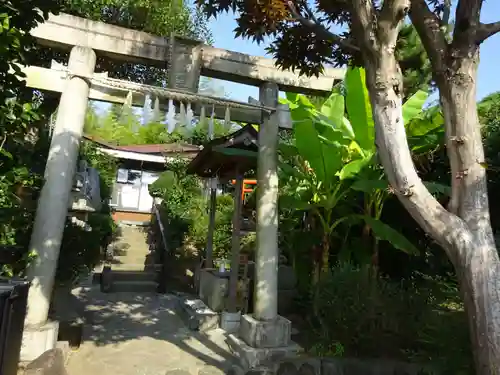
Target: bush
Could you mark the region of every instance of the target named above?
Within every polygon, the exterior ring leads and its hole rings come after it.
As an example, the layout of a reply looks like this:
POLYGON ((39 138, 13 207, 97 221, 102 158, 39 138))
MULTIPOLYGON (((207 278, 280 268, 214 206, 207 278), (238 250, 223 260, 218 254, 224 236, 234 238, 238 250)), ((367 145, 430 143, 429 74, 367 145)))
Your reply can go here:
POLYGON ((105 245, 103 240, 111 237, 116 229, 114 221, 109 213, 90 213, 86 222, 92 230, 88 231, 68 220, 65 227, 56 274, 56 283, 62 285, 74 284, 81 275, 89 272, 98 264, 101 259, 101 250, 105 245))
MULTIPOLYGON (((193 250, 197 253, 201 250, 205 249, 207 237, 209 220, 209 202, 202 193, 202 180, 195 176, 186 174, 187 162, 181 159, 175 159, 167 165, 168 170, 162 174, 156 182, 150 186, 150 193, 154 196, 162 198, 161 213, 164 223, 168 227, 166 231, 167 240, 172 249, 177 249, 181 256, 191 257, 193 250)), ((230 256, 231 248, 232 220, 234 203, 231 194, 222 194, 217 197, 216 208, 213 253, 214 258, 226 258, 230 256)))
POLYGON ((330 348, 333 344, 340 343, 345 351, 345 356, 352 357, 369 358, 378 357, 420 362, 430 362, 445 369, 455 375, 472 373, 472 361, 469 345, 466 317, 458 297, 456 288, 436 280, 413 280, 409 282, 396 283, 385 279, 374 280, 370 275, 369 268, 356 268, 347 264, 335 268, 330 276, 321 282, 319 286, 318 310, 319 322, 313 331, 315 345, 311 347, 318 355, 322 348, 330 348))

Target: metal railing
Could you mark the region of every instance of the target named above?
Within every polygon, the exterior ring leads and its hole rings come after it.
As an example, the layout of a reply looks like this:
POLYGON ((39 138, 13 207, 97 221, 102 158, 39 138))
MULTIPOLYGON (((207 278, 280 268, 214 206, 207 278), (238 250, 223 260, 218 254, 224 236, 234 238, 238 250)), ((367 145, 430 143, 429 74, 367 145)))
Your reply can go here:
POLYGON ((165 227, 162 221, 161 214, 159 208, 159 204, 156 200, 153 204, 153 212, 154 214, 151 220, 150 229, 150 242, 155 253, 156 261, 161 267, 158 274, 158 293, 166 293, 167 287, 167 281, 169 266, 169 250, 165 233, 165 227))

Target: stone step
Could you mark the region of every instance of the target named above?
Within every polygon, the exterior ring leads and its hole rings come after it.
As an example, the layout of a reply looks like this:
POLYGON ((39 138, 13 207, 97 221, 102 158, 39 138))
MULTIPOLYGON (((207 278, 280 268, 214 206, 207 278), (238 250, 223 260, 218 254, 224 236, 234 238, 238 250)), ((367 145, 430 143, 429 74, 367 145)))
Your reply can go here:
POLYGON ((188 328, 195 331, 206 332, 210 330, 218 328, 219 324, 219 314, 218 314, 212 310, 202 301, 193 297, 185 296, 181 296, 179 299, 179 312, 185 323, 188 328))
POLYGON ((158 287, 157 283, 153 281, 113 281, 112 285, 111 292, 133 292, 137 293, 150 292, 156 292, 158 287))
POLYGON ((116 264, 111 264, 111 267, 113 271, 118 271, 139 272, 143 271, 146 272, 151 272, 155 271, 157 272, 161 270, 162 266, 161 264, 154 264, 134 263, 114 263, 116 264))
MULTIPOLYGON (((132 264, 113 264, 112 267, 113 278, 118 281, 135 280, 139 281, 143 280, 150 281, 156 281, 158 274, 161 270, 162 266, 158 264, 156 265, 132 264)), ((103 267, 102 265, 95 268, 92 277, 92 284, 99 284, 101 281, 101 276, 103 267)))
POLYGON ((152 281, 156 282, 157 278, 157 273, 154 271, 149 271, 119 270, 112 268, 112 278, 114 282, 127 281, 133 282, 138 281, 152 281))

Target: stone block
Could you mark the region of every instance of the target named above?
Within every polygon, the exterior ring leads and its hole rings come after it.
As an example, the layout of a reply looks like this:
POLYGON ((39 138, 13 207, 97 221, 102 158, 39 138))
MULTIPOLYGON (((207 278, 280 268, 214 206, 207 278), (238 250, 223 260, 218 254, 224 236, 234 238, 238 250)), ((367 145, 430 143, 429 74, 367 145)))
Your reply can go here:
POLYGON ((219 315, 215 312, 207 307, 201 300, 187 297, 181 297, 179 302, 181 307, 180 311, 184 318, 186 325, 192 330, 197 330, 201 332, 205 332, 219 327, 219 315))
POLYGON ((229 333, 237 333, 239 330, 241 317, 241 313, 240 312, 234 313, 224 311, 221 313, 220 320, 220 327, 224 330, 229 333))
POLYGON ((290 341, 287 346, 268 348, 256 348, 250 346, 234 334, 230 334, 227 339, 227 343, 234 356, 239 360, 241 366, 246 370, 260 368, 269 364, 276 363, 288 358, 293 358, 302 350, 300 346, 290 341))
POLYGON ((37 327, 24 327, 20 357, 20 361, 25 362, 33 361, 47 351, 55 348, 57 342, 59 327, 59 323, 54 321, 48 322, 41 326, 37 327))
POLYGON ((228 289, 229 279, 226 277, 220 277, 215 269, 202 269, 200 272, 200 282, 199 295, 201 300, 209 306, 209 308, 216 312, 220 312, 223 311, 226 297, 228 293, 228 289))
POLYGON ((64 356, 61 349, 52 349, 47 351, 34 360, 30 363, 24 368, 24 375, 68 375, 65 366, 64 356))
POLYGON ((291 342, 291 321, 278 315, 273 321, 259 321, 252 316, 247 314, 242 316, 240 323, 239 336, 245 343, 252 347, 257 348, 287 347, 291 342))

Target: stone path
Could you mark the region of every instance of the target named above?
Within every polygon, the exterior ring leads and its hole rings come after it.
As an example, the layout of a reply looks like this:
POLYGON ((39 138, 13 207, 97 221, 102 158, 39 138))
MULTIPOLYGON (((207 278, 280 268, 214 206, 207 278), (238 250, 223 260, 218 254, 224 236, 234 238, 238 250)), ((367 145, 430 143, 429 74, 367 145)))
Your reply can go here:
POLYGON ((93 289, 89 291, 79 291, 75 297, 85 310, 84 314, 86 322, 84 330, 84 341, 78 351, 71 353, 67 367, 69 375, 96 375, 100 374, 127 375, 221 375, 231 366, 233 360, 225 344, 224 330, 215 330, 209 335, 191 331, 187 329, 176 312, 176 297, 171 295, 124 293, 103 294, 93 289))

